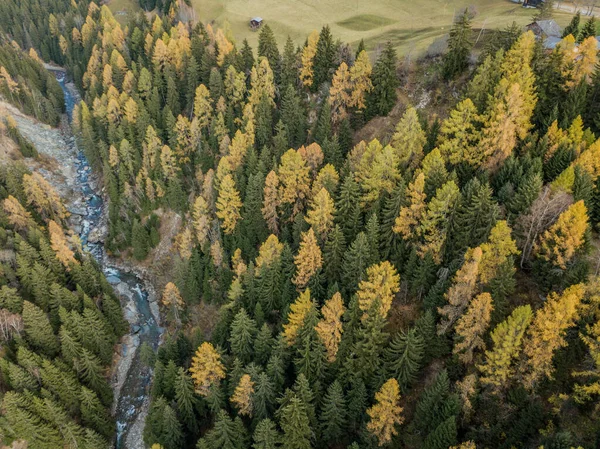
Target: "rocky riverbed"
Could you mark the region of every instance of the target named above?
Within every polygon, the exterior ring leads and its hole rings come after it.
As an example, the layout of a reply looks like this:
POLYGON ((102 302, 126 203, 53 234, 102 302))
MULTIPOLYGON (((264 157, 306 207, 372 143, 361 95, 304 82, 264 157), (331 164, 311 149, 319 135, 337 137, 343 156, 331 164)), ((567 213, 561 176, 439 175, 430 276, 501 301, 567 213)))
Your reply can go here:
POLYGON ((143 449, 143 428, 149 405, 149 390, 152 374, 139 360, 139 346, 145 342, 157 349, 163 331, 160 325, 160 315, 155 290, 145 274, 108 257, 103 246, 107 230, 107 209, 101 184, 89 165, 83 153, 77 146, 70 127, 71 114, 79 97, 74 85, 66 81, 64 72, 53 69, 65 94, 66 114, 59 128, 54 129, 25 115, 10 105, 4 103, 0 104, 0 111, 13 116, 21 133, 35 145, 40 155, 40 160, 25 160, 27 165, 41 174, 55 187, 65 201, 71 215, 69 219, 71 228, 79 235, 84 246, 100 263, 107 278, 121 299, 124 315, 130 325, 130 332, 123 337, 116 350, 111 374, 114 394, 113 413, 117 422, 117 433, 115 444, 116 449, 143 449))

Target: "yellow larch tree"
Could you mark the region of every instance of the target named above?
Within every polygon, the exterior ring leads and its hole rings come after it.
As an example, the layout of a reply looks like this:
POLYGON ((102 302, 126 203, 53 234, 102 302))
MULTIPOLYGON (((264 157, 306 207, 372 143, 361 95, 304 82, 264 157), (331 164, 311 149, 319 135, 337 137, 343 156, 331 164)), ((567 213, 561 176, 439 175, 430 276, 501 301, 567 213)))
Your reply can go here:
POLYGON ((264 219, 270 232, 277 234, 279 229, 278 223, 279 219, 277 209, 279 206, 279 178, 275 171, 271 170, 268 174, 265 180, 265 185, 263 191, 263 206, 261 210, 264 219))
POLYGON ((17 229, 22 231, 35 224, 35 223, 30 212, 26 210, 18 200, 10 194, 8 197, 3 200, 3 209, 7 216, 9 223, 17 229))
POLYGON ((162 296, 161 301, 164 306, 171 311, 177 323, 180 323, 179 312, 183 309, 185 304, 178 289, 174 283, 168 282, 164 288, 162 296))
POLYGON ((335 194, 337 187, 339 183, 339 175, 335 167, 331 164, 327 164, 321 168, 313 184, 312 189, 312 195, 314 196, 320 192, 321 188, 325 188, 331 196, 335 194))
POLYGON ((367 51, 363 50, 358 55, 354 63, 350 69, 351 96, 349 106, 355 108, 360 111, 366 108, 366 94, 371 91, 373 87, 371 79, 372 67, 367 51))
POLYGON ((395 233, 401 234, 404 239, 409 240, 414 240, 416 236, 416 229, 420 224, 425 214, 427 206, 425 202, 426 196, 424 192, 425 182, 425 175, 421 172, 416 175, 414 180, 409 185, 407 191, 407 197, 410 202, 410 206, 405 206, 400 209, 399 215, 396 219, 393 229, 395 233))
POLYGON ((305 288, 311 278, 323 266, 322 253, 317 241, 313 228, 312 227, 306 232, 302 233, 299 251, 294 258, 294 262, 296 267, 296 274, 292 281, 300 291, 305 288))
POLYGON ((395 133, 392 137, 390 144, 396 151, 401 164, 414 168, 418 167, 423 157, 423 148, 426 142, 426 135, 421 127, 416 109, 410 106, 406 111, 397 125, 395 133))
POLYGON ((283 334, 288 345, 291 346, 295 343, 298 332, 304 323, 306 316, 315 306, 310 296, 310 289, 307 289, 301 293, 294 303, 290 305, 290 310, 288 314, 288 322, 283 325, 283 334))
POLYGON ((497 91, 502 93, 497 95, 484 122, 484 126, 482 132, 482 137, 479 144, 479 149, 481 156, 481 166, 489 170, 496 171, 501 165, 511 154, 517 142, 519 129, 517 123, 519 117, 524 106, 524 98, 519 84, 515 83, 511 85, 506 79, 502 79, 499 84, 497 91))
POLYGON ((391 193, 401 177, 398 167, 398 159, 397 152, 389 145, 383 148, 381 144, 376 138, 367 145, 357 166, 355 176, 363 192, 361 199, 361 206, 366 207, 377 201, 384 192, 391 193))
POLYGON ((495 389, 500 389, 506 387, 508 379, 512 377, 513 373, 512 363, 518 357, 522 347, 522 342, 523 336, 532 319, 532 311, 530 305, 516 307, 509 317, 503 322, 498 325, 491 334, 491 338, 493 343, 493 349, 485 352, 485 364, 477 366, 482 375, 481 380, 482 384, 491 386, 495 389))
POLYGON ((177 174, 179 169, 176 160, 175 155, 169 146, 165 145, 161 148, 160 159, 162 172, 165 179, 174 178, 177 174))
POLYGON ((288 205, 292 206, 292 216, 295 216, 302 208, 304 201, 308 196, 310 192, 310 178, 309 173, 310 169, 305 160, 297 150, 289 149, 281 158, 281 162, 278 168, 279 186, 279 205, 282 206, 288 205))
POLYGON ((280 242, 276 235, 272 234, 260 245, 258 256, 256 257, 255 264, 257 270, 267 267, 271 266, 272 264, 280 259, 282 252, 284 248, 284 244, 280 242))
POLYGON ((393 265, 389 261, 385 261, 378 264, 373 265, 366 269, 367 278, 359 283, 357 294, 360 309, 363 311, 363 318, 367 317, 367 313, 376 302, 379 304, 379 310, 382 317, 386 318, 391 306, 394 297, 399 290, 400 284, 400 277, 393 265))
POLYGON ((196 88, 193 108, 193 112, 194 116, 198 119, 200 129, 203 130, 209 126, 213 110, 212 107, 212 101, 210 93, 204 84, 201 84, 196 88))
POLYGON ((342 337, 343 327, 341 319, 345 311, 343 300, 340 293, 336 292, 323 306, 321 309, 322 318, 315 327, 317 333, 327 352, 327 358, 328 362, 333 363, 336 359, 338 348, 342 337))
POLYGON ((233 50, 234 50, 234 46, 225 35, 225 34, 220 27, 215 34, 215 38, 216 44, 218 50, 217 63, 220 67, 224 64, 226 56, 233 50))
POLYGON ((322 242, 326 241, 327 235, 333 224, 335 209, 334 202, 327 190, 323 187, 311 201, 310 207, 307 213, 305 220, 315 231, 317 235, 322 242))
POLYGON ((496 277, 500 268, 511 257, 519 253, 515 241, 511 236, 511 229, 506 220, 499 220, 492 229, 488 240, 480 246, 482 251, 482 256, 479 268, 479 279, 482 284, 487 284, 496 277))
POLYGON ((176 236, 174 240, 175 246, 181 258, 186 261, 189 260, 192 255, 193 243, 193 237, 192 232, 189 226, 184 226, 182 230, 176 236))
POLYGON ((306 162, 310 170, 312 178, 316 177, 317 171, 322 164, 324 159, 324 155, 321 146, 316 142, 314 142, 309 145, 305 146, 301 146, 298 150, 298 152, 306 162))
POLYGON ((561 294, 551 293, 542 308, 538 309, 531 325, 528 329, 524 342, 523 349, 524 356, 521 366, 524 384, 529 389, 534 389, 538 381, 544 377, 552 378, 554 367, 552 361, 555 351, 560 348, 566 346, 565 334, 568 329, 574 325, 578 317, 579 305, 585 293, 585 288, 583 284, 576 284, 568 288, 561 294))
POLYGON ((274 106, 275 88, 274 75, 272 70, 266 57, 260 57, 257 63, 252 69, 251 74, 251 87, 249 92, 248 101, 255 108, 260 102, 262 97, 266 96, 274 106))
POLYGON ((436 194, 428 204, 427 209, 419 226, 418 231, 422 238, 422 242, 417 248, 417 253, 422 257, 429 252, 436 263, 441 263, 442 254, 446 240, 449 218, 450 215, 454 210, 456 204, 460 198, 460 190, 454 181, 450 180, 437 190, 436 194))
POLYGON ((445 160, 452 164, 457 164, 461 162, 465 162, 474 166, 478 166, 480 161, 477 149, 477 144, 480 137, 478 126, 481 120, 476 107, 471 100, 468 98, 458 104, 451 112, 448 118, 444 120, 440 129, 439 145, 439 149, 445 160))
POLYGON ((199 195, 194 201, 192 209, 192 222, 195 232, 195 236, 198 243, 202 246, 207 242, 208 236, 210 229, 210 214, 208 204, 203 196, 199 195))
POLYGON ((319 32, 314 29, 308 37, 306 46, 303 49, 301 57, 301 65, 299 77, 303 85, 308 87, 312 86, 313 80, 313 70, 314 58, 316 54, 317 44, 319 40, 319 32))
POLYGON ((597 141, 590 145, 587 149, 583 151, 577 159, 573 162, 573 166, 577 165, 584 170, 589 173, 594 181, 600 176, 600 138, 597 141))
POLYGON ((218 386, 221 380, 225 378, 225 368, 222 362, 219 354, 212 344, 208 342, 204 342, 197 350, 192 360, 191 366, 189 370, 195 385, 195 391, 202 396, 208 396, 211 386, 215 385, 218 386))
POLYGON ((457 320, 461 317, 468 306, 476 290, 479 271, 479 267, 482 257, 482 251, 480 247, 467 250, 465 255, 463 264, 454 277, 452 285, 444 296, 448 304, 438 309, 439 314, 443 317, 441 322, 438 325, 438 333, 441 334, 445 333, 453 327, 457 320))
POLYGON ((219 192, 216 204, 217 213, 216 214, 222 221, 223 230, 225 234, 232 234, 235 229, 237 223, 241 218, 240 210, 242 206, 240 195, 235 185, 233 178, 229 173, 221 181, 219 187, 219 192))
POLYGON ((246 91, 246 79, 244 71, 237 72, 233 64, 227 68, 224 79, 224 84, 226 96, 229 104, 230 104, 235 108, 240 107, 244 99, 246 91))
POLYGON ((27 200, 28 204, 32 205, 44 219, 51 219, 60 222, 68 217, 68 213, 60 197, 53 187, 37 172, 33 172, 31 175, 27 174, 23 174, 23 187, 27 200))
POLYGON ((381 388, 375 395, 375 404, 366 411, 370 419, 367 425, 367 430, 377 439, 379 447, 389 443, 394 435, 398 433, 396 426, 402 424, 404 420, 402 416, 403 409, 400 405, 400 391, 398 382, 394 377, 385 382, 381 388))
POLYGON ((540 259, 564 270, 572 259, 579 248, 583 245, 588 224, 587 210, 582 199, 572 205, 560 215, 555 223, 541 235, 538 242, 534 247, 534 252, 540 259))
POLYGON ((249 374, 244 374, 236 387, 234 393, 230 399, 231 403, 237 408, 239 415, 244 415, 250 417, 252 416, 253 406, 252 397, 254 393, 254 384, 249 374))
POLYGON ((351 101, 351 90, 352 88, 350 76, 350 72, 346 63, 342 62, 334 74, 329 92, 329 96, 328 101, 331 106, 332 116, 333 123, 339 123, 349 115, 347 110, 351 101))
POLYGON ((55 253, 58 260, 69 270, 71 265, 75 264, 75 265, 79 264, 75 257, 74 253, 70 248, 63 230, 61 226, 54 221, 50 219, 48 226, 51 246, 55 253))
POLYGON ((531 118, 537 102, 537 97, 535 83, 535 76, 531 65, 534 56, 536 43, 536 38, 532 32, 529 31, 522 34, 514 45, 505 54, 501 68, 504 78, 508 83, 504 87, 501 82, 496 88, 496 98, 501 97, 506 95, 506 87, 514 84, 518 84, 522 102, 519 110, 514 112, 513 119, 516 126, 516 132, 519 139, 524 139, 529 131, 532 127, 531 118))
POLYGON ((453 353, 458 355, 459 359, 466 364, 470 364, 473 359, 473 355, 474 351, 486 347, 482 337, 487 330, 490 323, 493 308, 491 295, 486 292, 480 294, 472 300, 465 314, 461 316, 457 323, 455 328, 456 334, 456 342, 453 349, 453 353))

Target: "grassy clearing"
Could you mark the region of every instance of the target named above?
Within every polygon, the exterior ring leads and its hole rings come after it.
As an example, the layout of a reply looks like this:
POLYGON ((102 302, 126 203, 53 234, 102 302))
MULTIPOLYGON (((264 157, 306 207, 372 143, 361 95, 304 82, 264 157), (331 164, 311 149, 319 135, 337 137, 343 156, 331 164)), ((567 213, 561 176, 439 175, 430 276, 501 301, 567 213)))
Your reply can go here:
POLYGON ((127 23, 132 15, 141 10, 141 9, 137 0, 109 0, 107 5, 115 17, 122 25, 127 23))
POLYGON ((337 22, 336 24, 342 27, 355 31, 367 31, 389 25, 395 22, 394 20, 387 18, 370 14, 364 14, 351 17, 345 20, 337 22))
MULTIPOLYGON (((282 47, 288 34, 296 44, 302 45, 310 32, 329 23, 334 37, 356 45, 363 38, 369 50, 374 50, 387 40, 393 41, 400 55, 420 54, 436 40, 448 33, 455 14, 466 7, 472 6, 477 13, 472 26, 477 29, 503 28, 514 21, 521 26, 529 23, 535 10, 523 8, 509 0, 481 0, 475 3, 471 0, 421 0, 413 2, 402 0, 374 0, 361 2, 352 0, 191 0, 198 19, 205 23, 214 22, 229 29, 238 43, 247 38, 252 46, 256 48, 259 33, 249 30, 248 22, 251 17, 260 16, 271 26, 282 47)), ((571 19, 569 14, 556 12, 556 19, 563 27, 571 19)))

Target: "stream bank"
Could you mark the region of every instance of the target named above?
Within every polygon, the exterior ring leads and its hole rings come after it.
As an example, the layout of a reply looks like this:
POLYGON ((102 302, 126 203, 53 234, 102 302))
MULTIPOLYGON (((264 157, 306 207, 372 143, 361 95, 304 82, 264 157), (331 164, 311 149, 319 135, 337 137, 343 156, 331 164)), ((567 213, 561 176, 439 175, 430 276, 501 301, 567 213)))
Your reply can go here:
POLYGON ((117 433, 114 443, 115 449, 144 449, 143 436, 144 422, 149 409, 152 372, 141 363, 138 350, 142 343, 149 343, 156 351, 164 331, 160 326, 160 318, 157 294, 146 273, 130 265, 109 257, 104 250, 104 241, 107 231, 108 209, 104 192, 97 174, 93 173, 83 151, 78 148, 70 126, 73 110, 80 98, 75 86, 66 80, 66 74, 62 69, 46 67, 54 73, 65 94, 66 114, 59 129, 53 129, 23 114, 8 104, 2 104, 2 108, 14 118, 21 133, 34 144, 40 155, 40 160, 25 160, 26 165, 39 172, 54 186, 65 202, 70 214, 69 225, 80 237, 83 246, 96 260, 121 301, 124 316, 129 323, 129 331, 116 347, 111 374, 114 397, 112 412, 117 423, 117 433))

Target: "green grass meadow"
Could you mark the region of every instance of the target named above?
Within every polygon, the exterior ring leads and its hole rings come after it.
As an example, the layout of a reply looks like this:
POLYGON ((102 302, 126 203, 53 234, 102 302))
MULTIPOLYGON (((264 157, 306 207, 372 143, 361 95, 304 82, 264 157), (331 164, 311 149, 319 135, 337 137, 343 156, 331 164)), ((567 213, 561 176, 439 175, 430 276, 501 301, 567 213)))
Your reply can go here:
MULTIPOLYGON (((484 29, 481 37, 485 38, 485 31, 505 27, 514 21, 521 26, 529 23, 534 13, 534 9, 526 9, 508 0, 481 0, 475 3, 471 0, 368 0, 192 0, 196 18, 204 23, 214 23, 229 30, 239 46, 245 37, 255 49, 258 41, 258 32, 250 30, 248 23, 251 17, 261 16, 272 28, 282 48, 287 36, 291 36, 296 44, 302 45, 310 32, 327 24, 331 27, 334 37, 355 45, 363 38, 368 50, 375 50, 377 46, 391 40, 401 56, 408 55, 419 56, 436 40, 448 33, 456 13, 470 6, 477 12, 472 26, 477 30, 484 29)), ((111 0, 109 6, 114 11, 135 11, 136 0, 111 0)), ((556 19, 563 27, 570 19, 570 14, 555 12, 556 19)))

